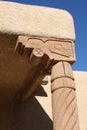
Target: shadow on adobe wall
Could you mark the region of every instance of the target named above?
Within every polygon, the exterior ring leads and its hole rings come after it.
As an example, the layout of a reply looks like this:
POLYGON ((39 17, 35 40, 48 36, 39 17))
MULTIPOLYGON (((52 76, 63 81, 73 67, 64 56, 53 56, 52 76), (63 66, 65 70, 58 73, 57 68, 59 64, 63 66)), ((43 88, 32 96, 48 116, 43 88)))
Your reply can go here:
POLYGON ((33 95, 33 96, 28 99, 24 102, 18 103, 13 103, 0 106, 0 130, 50 130, 54 129, 52 127, 52 120, 50 118, 43 109, 37 100, 34 96, 34 95, 47 96, 46 92, 45 92, 41 86, 40 86, 33 95))

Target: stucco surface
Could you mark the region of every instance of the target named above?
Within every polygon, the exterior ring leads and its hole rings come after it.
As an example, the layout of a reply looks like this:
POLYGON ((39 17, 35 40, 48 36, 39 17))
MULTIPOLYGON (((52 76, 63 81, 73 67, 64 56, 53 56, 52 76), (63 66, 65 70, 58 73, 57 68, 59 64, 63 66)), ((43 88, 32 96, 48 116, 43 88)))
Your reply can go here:
POLYGON ((74 72, 75 77, 76 81, 77 95, 78 108, 79 114, 79 118, 80 126, 81 130, 87 130, 87 72, 74 72))
MULTIPOLYGON (((33 97, 28 98, 25 102, 18 103, 20 102, 10 103, 8 103, 0 105, 0 129, 3 130, 38 130, 53 130, 52 125, 53 124, 52 119, 52 108, 51 97, 50 86, 50 82, 47 85, 39 86, 32 96, 33 97)), ((79 114, 80 130, 87 130, 87 72, 79 72, 75 71, 74 73, 76 81, 77 95, 78 108, 79 114)), ((49 81, 50 81, 50 77, 49 76, 49 81)))
POLYGON ((47 37, 51 37, 67 39, 75 40, 75 38, 74 25, 72 16, 66 11, 64 10, 51 8, 45 7, 35 6, 20 4, 11 2, 1 1, 0 2, 0 33, 6 33, 26 35, 40 36, 47 37))

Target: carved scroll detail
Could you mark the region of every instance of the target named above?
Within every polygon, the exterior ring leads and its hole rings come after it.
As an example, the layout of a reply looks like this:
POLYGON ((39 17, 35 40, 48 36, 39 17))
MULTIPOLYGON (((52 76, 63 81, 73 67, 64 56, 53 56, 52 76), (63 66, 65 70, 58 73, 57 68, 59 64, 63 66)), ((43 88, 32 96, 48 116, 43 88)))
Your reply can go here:
POLYGON ((45 53, 51 58, 49 59, 53 59, 57 61, 61 60, 65 61, 69 61, 74 62, 75 60, 74 44, 73 41, 67 40, 67 41, 63 39, 48 38, 36 37, 20 36, 19 35, 18 40, 16 45, 16 49, 15 47, 16 51, 19 45, 20 48, 22 49, 18 51, 22 54, 23 54, 23 48, 24 50, 25 51, 30 48, 39 48, 45 52, 43 53, 45 53), (20 44, 22 44, 21 47, 20 46, 20 44))
POLYGON ((50 50, 53 54, 54 53, 67 57, 70 57, 72 54, 73 53, 72 42, 68 42, 56 41, 52 41, 55 43, 49 43, 51 44, 50 46, 50 50))

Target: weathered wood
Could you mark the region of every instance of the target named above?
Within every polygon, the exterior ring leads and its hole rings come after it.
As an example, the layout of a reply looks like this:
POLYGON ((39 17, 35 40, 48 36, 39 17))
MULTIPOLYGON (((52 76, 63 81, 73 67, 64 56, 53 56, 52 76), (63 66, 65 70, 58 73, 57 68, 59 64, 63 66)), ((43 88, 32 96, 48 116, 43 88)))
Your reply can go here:
MULTIPOLYGON (((72 41, 68 40, 67 41, 65 40, 64 40, 60 39, 62 40, 52 38, 48 39, 50 38, 35 37, 31 36, 33 37, 25 36, 19 36, 16 44, 15 51, 16 51, 20 54, 24 56, 26 53, 26 48, 30 53, 30 50, 34 49, 31 54, 30 54, 29 58, 29 62, 34 69, 31 69, 30 73, 32 73, 32 79, 29 75, 29 82, 30 80, 29 87, 25 88, 22 93, 27 93, 23 95, 27 95, 28 96, 24 96, 22 97, 26 97, 26 98, 31 95, 31 94, 34 90, 41 82, 42 78, 47 74, 50 74, 52 66, 57 62, 61 60, 67 61, 71 62, 71 63, 75 61, 75 59, 74 44, 72 41), (42 68, 38 67, 35 66, 39 66, 39 62, 42 66, 42 68), (45 75, 44 72, 44 71, 46 71, 45 75), (35 49, 33 48, 37 48, 35 49), (49 62, 48 60, 49 58, 49 62), (32 82, 34 83, 31 83, 32 82)), ((62 68, 63 73, 64 72, 64 68, 62 68)), ((59 76, 63 75, 61 71, 61 74, 59 76)), ((61 67, 61 64, 60 65, 61 67)), ((57 76, 58 78, 58 75, 57 76)))
POLYGON ((39 48, 35 48, 35 50, 34 48, 29 58, 29 61, 32 66, 38 66, 36 65, 40 64, 41 61, 44 56, 44 52, 40 49, 39 48))
POLYGON ((74 46, 74 42, 72 40, 60 39, 53 38, 49 38, 43 37, 45 38, 41 37, 29 36, 19 36, 17 42, 15 49, 17 49, 17 48, 21 42, 25 47, 26 48, 36 48, 38 47, 46 53, 44 54, 47 54, 52 61, 53 58, 55 62, 58 61, 68 61, 72 63, 76 60, 74 46))
POLYGON ((58 62, 57 66, 56 64, 55 67, 52 68, 52 76, 51 80, 57 79, 58 78, 65 77, 66 76, 72 78, 70 79, 74 79, 74 76, 71 70, 71 65, 67 62, 58 62), (55 70, 56 70, 56 71, 55 72, 55 70))
POLYGON ((75 91, 75 84, 72 79, 67 77, 66 79, 66 77, 63 77, 55 79, 52 81, 52 88, 51 88, 53 93, 55 91, 58 89, 65 88, 74 89, 75 91))
POLYGON ((78 115, 77 105, 75 88, 74 79, 70 63, 66 62, 61 62, 57 63, 57 64, 53 66, 52 73, 52 90, 51 88, 52 92, 52 100, 53 116, 53 124, 54 130, 79 130, 78 115))

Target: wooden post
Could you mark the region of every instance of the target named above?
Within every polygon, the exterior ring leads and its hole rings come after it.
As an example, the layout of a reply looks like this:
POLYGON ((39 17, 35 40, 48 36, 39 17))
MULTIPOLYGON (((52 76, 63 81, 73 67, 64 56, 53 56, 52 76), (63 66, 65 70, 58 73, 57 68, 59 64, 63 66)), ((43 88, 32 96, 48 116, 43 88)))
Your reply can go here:
POLYGON ((53 117, 53 129, 56 130, 79 130, 78 116, 77 103, 76 98, 76 94, 75 90, 76 90, 74 82, 74 78, 70 63, 66 62, 62 61, 64 62, 60 61, 62 62, 59 62, 53 66, 51 75, 52 77, 51 76, 52 88, 51 86, 52 94, 52 101, 53 117))

